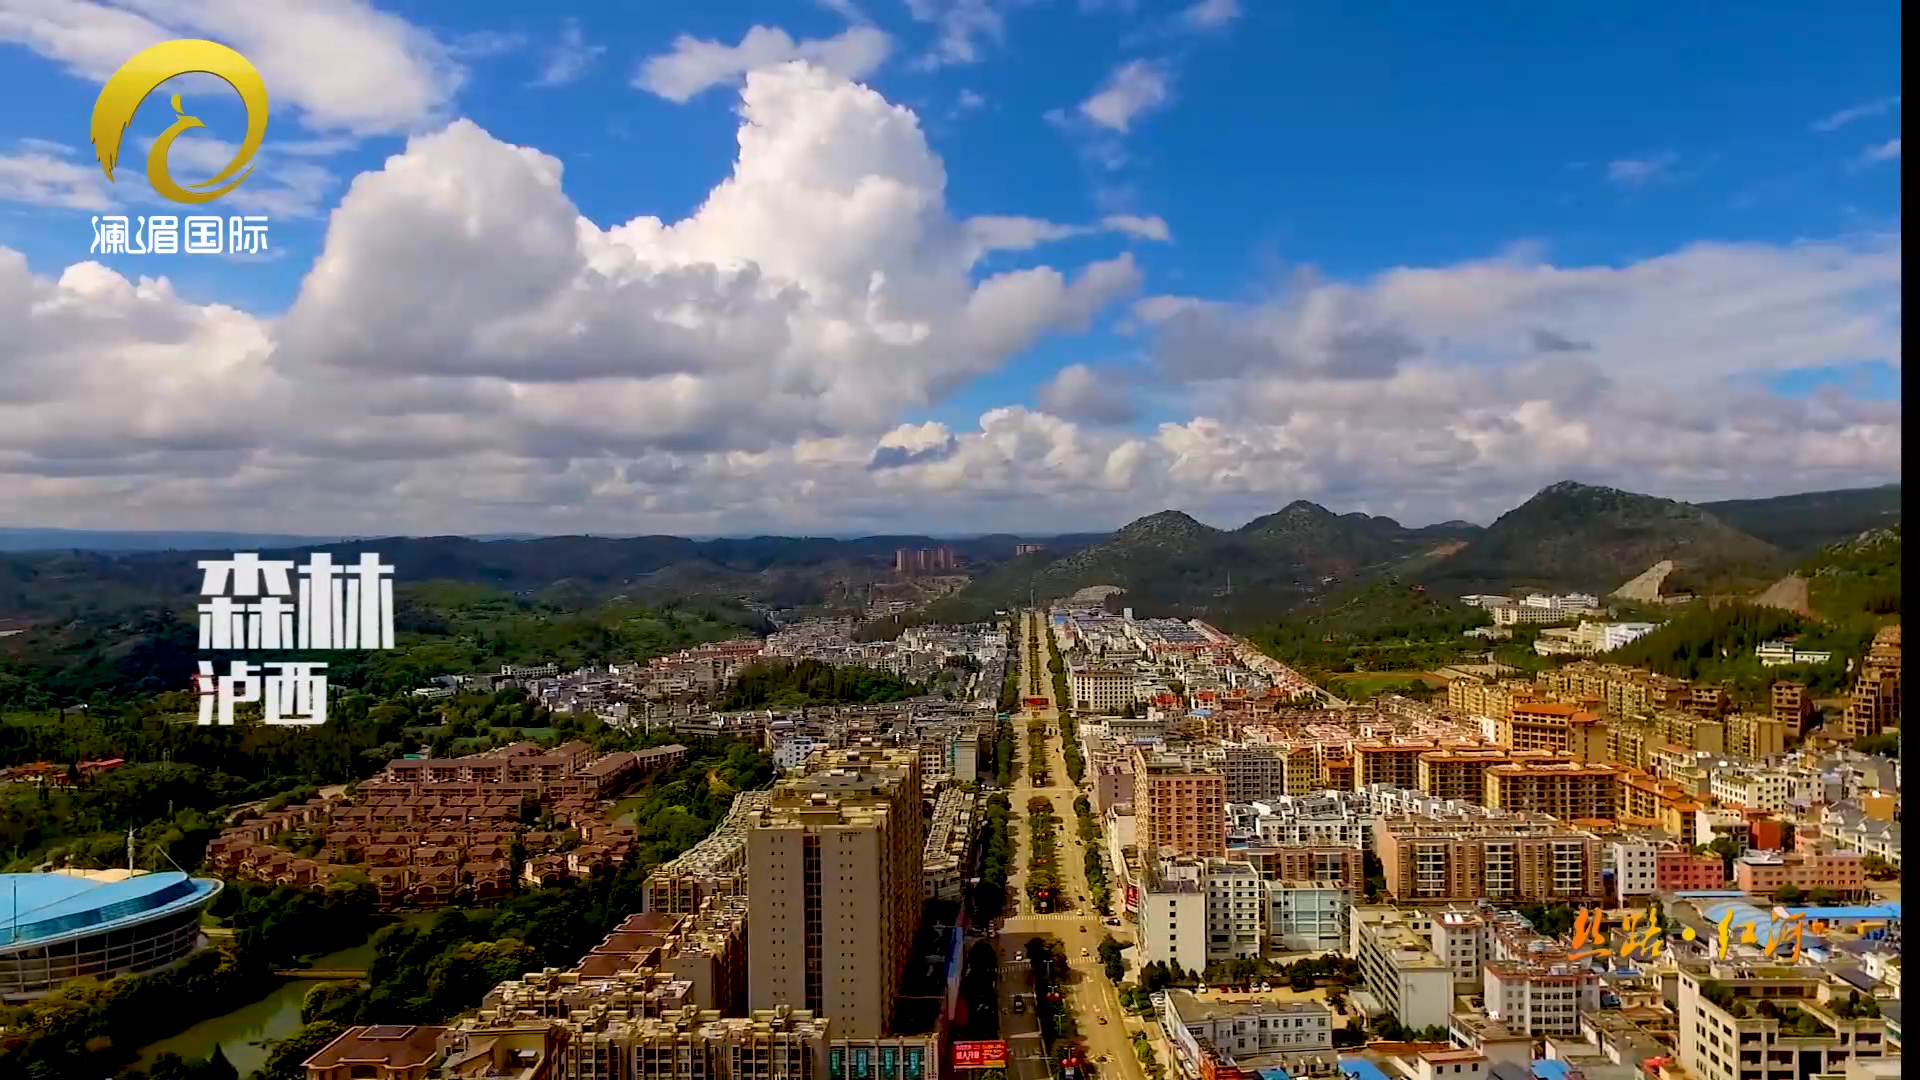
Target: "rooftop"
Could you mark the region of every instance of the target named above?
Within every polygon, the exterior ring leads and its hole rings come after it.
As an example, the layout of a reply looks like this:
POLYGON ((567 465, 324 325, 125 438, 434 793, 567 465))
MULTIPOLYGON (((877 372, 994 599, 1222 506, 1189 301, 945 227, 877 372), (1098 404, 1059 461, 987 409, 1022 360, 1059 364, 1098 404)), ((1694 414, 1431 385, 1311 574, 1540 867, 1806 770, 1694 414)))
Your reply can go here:
POLYGON ((154 873, 107 871, 90 873, 32 873, 0 875, 0 945, 51 938, 166 913, 206 901, 222 888, 218 881, 191 878, 177 871, 154 873))

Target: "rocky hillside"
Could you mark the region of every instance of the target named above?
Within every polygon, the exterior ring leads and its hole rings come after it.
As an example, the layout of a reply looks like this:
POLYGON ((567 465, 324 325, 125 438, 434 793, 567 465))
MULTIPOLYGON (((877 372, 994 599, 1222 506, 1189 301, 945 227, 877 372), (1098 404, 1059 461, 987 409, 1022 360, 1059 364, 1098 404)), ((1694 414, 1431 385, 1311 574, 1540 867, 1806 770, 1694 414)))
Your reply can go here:
POLYGON ((1662 560, 1674 561, 1678 577, 1709 582, 1731 579, 1771 580, 1790 562, 1782 549, 1746 533, 1697 506, 1662 498, 1567 481, 1551 485, 1500 518, 1456 553, 1433 564, 1429 577, 1453 590, 1472 588, 1573 588, 1604 595, 1662 560))

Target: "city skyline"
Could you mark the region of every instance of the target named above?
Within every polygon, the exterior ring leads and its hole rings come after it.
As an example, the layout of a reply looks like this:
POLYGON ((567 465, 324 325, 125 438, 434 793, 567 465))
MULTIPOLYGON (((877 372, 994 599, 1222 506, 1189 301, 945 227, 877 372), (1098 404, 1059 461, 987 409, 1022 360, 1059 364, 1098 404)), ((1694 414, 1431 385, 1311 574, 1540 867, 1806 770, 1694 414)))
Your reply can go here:
MULTIPOLYGON (((1638 4, 1602 27, 1566 11, 1463 17, 1402 5, 1367 18, 1230 3, 748 5, 613 17, 588 5, 521 9, 342 2, 224 20, 213 6, 69 2, 0 23, 1 87, 44 105, 0 129, 0 373, 13 391, 0 408, 1 504, 15 522, 44 527, 403 533, 931 534, 1076 532, 1178 505, 1206 521, 1241 520, 1300 499, 1417 522, 1487 519, 1564 477, 1694 501, 1875 485, 1901 476, 1898 9, 1866 4, 1811 20, 1783 3, 1749 6, 1741 23, 1638 4), (90 217, 163 212, 134 166, 169 115, 157 98, 136 116, 117 183, 107 184, 86 143, 86 116, 102 79, 144 44, 199 35, 228 41, 260 67, 276 109, 257 173, 220 207, 273 221, 267 256, 88 256, 90 217)), ((189 83, 185 96, 208 125, 175 148, 175 173, 194 180, 224 165, 240 116, 225 94, 189 83)))

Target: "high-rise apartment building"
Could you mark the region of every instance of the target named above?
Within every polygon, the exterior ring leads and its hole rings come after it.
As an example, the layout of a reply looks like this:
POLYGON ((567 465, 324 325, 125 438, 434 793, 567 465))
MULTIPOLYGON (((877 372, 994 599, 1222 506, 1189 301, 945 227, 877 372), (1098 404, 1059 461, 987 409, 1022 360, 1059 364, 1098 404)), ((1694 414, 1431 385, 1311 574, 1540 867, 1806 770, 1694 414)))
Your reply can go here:
POLYGON ((921 798, 919 753, 913 749, 860 747, 820 752, 808 761, 806 773, 777 781, 766 809, 755 812, 746 830, 748 892, 753 913, 749 926, 750 1008, 758 1010, 789 1006, 832 1018, 838 1033, 849 1038, 876 1038, 888 1032, 900 983, 912 953, 923 901, 924 813, 921 798))
POLYGON ((1142 852, 1152 857, 1163 850, 1203 858, 1225 857, 1226 823, 1226 777, 1213 769, 1192 766, 1176 758, 1136 749, 1134 755, 1137 843, 1142 852))
POLYGON ((1771 707, 1773 717, 1785 724, 1787 730, 1796 736, 1805 735, 1810 722, 1816 714, 1812 696, 1805 684, 1797 681, 1783 680, 1771 684, 1771 707))
POLYGON ((1493 767, 1487 771, 1484 805, 1490 808, 1515 812, 1544 814, 1563 821, 1614 820, 1620 815, 1622 800, 1621 772, 1607 765, 1557 764, 1510 764, 1493 767))
POLYGON ((1846 731, 1850 738, 1857 739, 1880 734, 1899 727, 1901 706, 1900 685, 1900 666, 1901 658, 1900 629, 1898 624, 1881 628, 1876 634, 1851 692, 1845 714, 1846 731))
POLYGON ((1755 713, 1737 713, 1726 720, 1726 740, 1728 753, 1755 759, 1766 759, 1784 754, 1790 726, 1776 715, 1755 713))
POLYGON ((1598 721, 1598 714, 1583 711, 1576 705, 1557 702, 1524 702, 1513 705, 1510 715, 1500 724, 1500 743, 1515 750, 1541 750, 1553 753, 1566 753, 1571 742, 1571 731, 1576 724, 1589 725, 1598 721))
POLYGON ((1436 798, 1459 800, 1485 806, 1487 771, 1493 767, 1513 765, 1526 767, 1569 762, 1568 756, 1547 751, 1516 751, 1498 747, 1480 748, 1446 748, 1421 753, 1417 760, 1417 789, 1436 798))
POLYGON ((1276 746, 1227 743, 1205 749, 1201 756, 1201 763, 1220 772, 1226 779, 1227 801, 1233 803, 1269 802, 1288 795, 1287 764, 1283 750, 1276 746))
POLYGON ((1374 849, 1381 863, 1386 890, 1398 903, 1439 904, 1491 899, 1503 903, 1574 903, 1604 899, 1600 840, 1545 818, 1504 816, 1473 820, 1439 822, 1418 818, 1379 818, 1374 825, 1374 849))
POLYGON ((1866 1009, 1855 1003, 1862 996, 1818 969, 1784 965, 1777 961, 1681 961, 1676 1016, 1681 1062, 1692 1076, 1707 1080, 1804 1080, 1809 1077, 1845 1072, 1850 1062, 1864 1062, 1890 1056, 1887 1025, 1872 997, 1865 998, 1866 1009))

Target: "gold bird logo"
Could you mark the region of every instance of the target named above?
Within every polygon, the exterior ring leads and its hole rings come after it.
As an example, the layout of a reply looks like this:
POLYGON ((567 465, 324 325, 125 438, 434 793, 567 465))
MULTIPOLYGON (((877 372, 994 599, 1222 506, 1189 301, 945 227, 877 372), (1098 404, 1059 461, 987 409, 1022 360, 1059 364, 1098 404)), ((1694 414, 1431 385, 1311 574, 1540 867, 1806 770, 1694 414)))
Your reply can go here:
POLYGON ((207 126, 201 120, 185 114, 179 93, 170 96, 176 120, 153 144, 147 158, 147 176, 156 193, 172 201, 199 205, 222 197, 238 187, 252 172, 252 161, 264 139, 269 112, 267 91, 259 73, 245 57, 227 46, 210 40, 184 39, 159 43, 133 56, 103 85, 92 114, 91 135, 96 154, 109 182, 113 182, 121 142, 136 111, 153 90, 174 77, 189 74, 210 74, 223 80, 239 94, 246 112, 246 133, 232 159, 220 173, 208 181, 184 187, 172 180, 167 157, 174 141, 186 131, 207 126))

